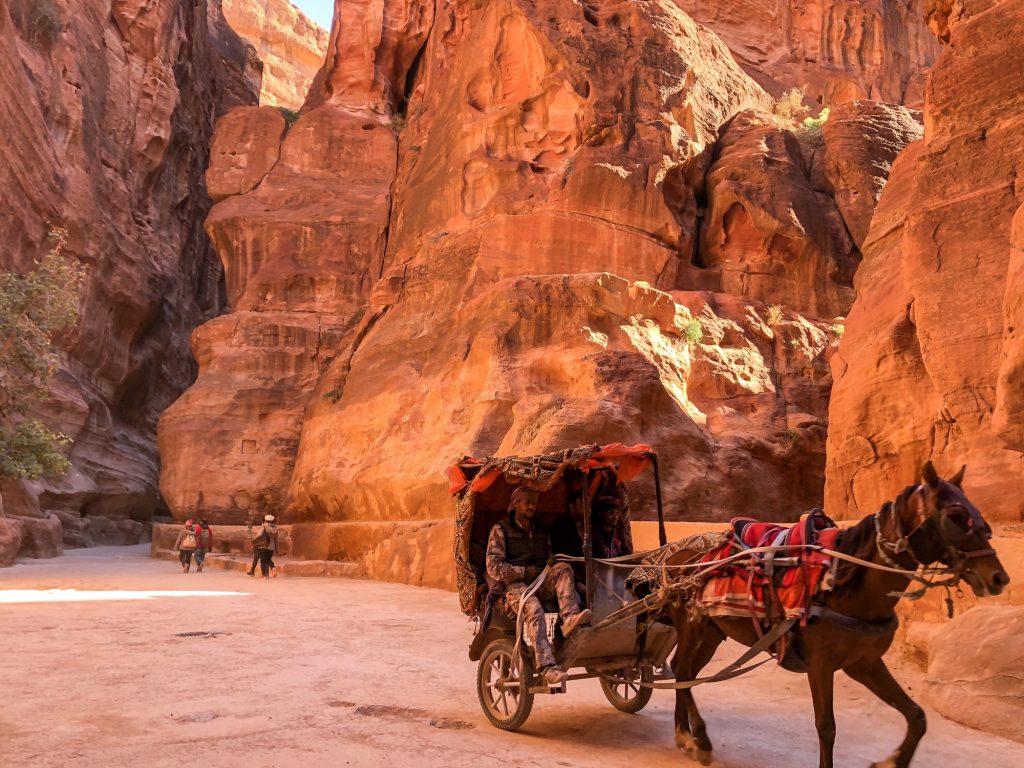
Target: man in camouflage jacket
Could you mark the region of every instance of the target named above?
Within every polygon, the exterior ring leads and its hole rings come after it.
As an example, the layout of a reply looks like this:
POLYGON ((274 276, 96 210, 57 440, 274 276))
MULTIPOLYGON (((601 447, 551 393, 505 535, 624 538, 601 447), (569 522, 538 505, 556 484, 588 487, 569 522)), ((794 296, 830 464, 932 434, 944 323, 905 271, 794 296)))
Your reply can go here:
POLYGON ((573 569, 566 563, 557 563, 551 566, 535 593, 524 601, 523 596, 542 572, 551 554, 550 536, 533 522, 539 493, 533 489, 519 486, 512 495, 508 518, 494 525, 489 536, 486 555, 486 570, 491 579, 504 583, 506 587, 505 598, 510 609, 518 612, 522 606, 524 633, 534 648, 537 667, 548 685, 562 684, 568 673, 557 665, 546 627, 541 599, 557 598, 564 636, 568 637, 577 627, 591 622, 591 610, 581 610, 575 589, 573 569))

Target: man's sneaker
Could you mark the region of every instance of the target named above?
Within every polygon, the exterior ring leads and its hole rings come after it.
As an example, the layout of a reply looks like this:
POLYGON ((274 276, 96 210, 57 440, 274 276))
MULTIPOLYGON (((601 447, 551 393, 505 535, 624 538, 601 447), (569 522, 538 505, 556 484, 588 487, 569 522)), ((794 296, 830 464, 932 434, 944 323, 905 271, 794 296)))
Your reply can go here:
POLYGON ((562 633, 564 637, 569 637, 576 628, 580 626, 589 625, 592 619, 592 613, 590 609, 585 609, 568 618, 563 620, 562 629, 562 633))
POLYGON ((552 686, 562 685, 568 678, 568 674, 566 670, 556 665, 552 665, 544 669, 542 673, 542 678, 545 685, 552 686))

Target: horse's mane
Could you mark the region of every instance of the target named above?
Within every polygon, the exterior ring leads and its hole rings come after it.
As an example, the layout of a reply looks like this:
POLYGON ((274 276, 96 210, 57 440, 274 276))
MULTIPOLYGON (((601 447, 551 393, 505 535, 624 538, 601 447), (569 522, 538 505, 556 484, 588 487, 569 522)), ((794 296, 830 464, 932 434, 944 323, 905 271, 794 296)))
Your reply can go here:
MULTIPOLYGON (((894 507, 899 515, 916 486, 912 485, 907 487, 900 493, 895 502, 885 501, 878 512, 864 518, 850 528, 845 530, 840 534, 836 547, 837 551, 868 561, 873 555, 876 545, 875 515, 887 515, 894 507)), ((857 564, 841 560, 836 568, 835 579, 835 586, 855 586, 866 570, 857 564)))

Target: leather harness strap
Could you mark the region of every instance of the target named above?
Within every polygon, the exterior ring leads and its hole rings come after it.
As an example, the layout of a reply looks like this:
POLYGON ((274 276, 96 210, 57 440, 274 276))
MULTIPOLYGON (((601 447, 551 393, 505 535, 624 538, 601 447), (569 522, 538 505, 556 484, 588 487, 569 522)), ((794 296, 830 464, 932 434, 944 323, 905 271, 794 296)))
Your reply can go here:
POLYGON ((751 671, 773 659, 771 657, 745 667, 743 666, 757 655, 770 649, 773 644, 787 633, 797 622, 798 618, 791 618, 778 623, 735 661, 713 675, 688 681, 666 682, 658 682, 631 681, 606 673, 600 673, 601 678, 618 683, 630 683, 637 686, 655 689, 688 689, 701 684, 722 681, 737 677, 751 671))

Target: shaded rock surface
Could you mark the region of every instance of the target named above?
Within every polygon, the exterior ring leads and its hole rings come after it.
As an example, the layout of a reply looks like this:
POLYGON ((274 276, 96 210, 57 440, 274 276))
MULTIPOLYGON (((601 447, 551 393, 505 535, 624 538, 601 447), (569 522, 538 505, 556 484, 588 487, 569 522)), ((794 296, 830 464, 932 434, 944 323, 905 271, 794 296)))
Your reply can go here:
POLYGON ((1020 641, 1024 628, 1024 606, 986 605, 975 607, 935 632, 930 647, 926 678, 929 703, 945 716, 969 726, 1024 741, 1024 723, 1019 716, 1019 707, 1012 703, 1024 701, 1024 646, 1020 641))
POLYGON ((921 107, 926 72, 938 54, 939 47, 926 22, 926 8, 933 4, 928 0, 871 0, 867 2, 847 2, 843 0, 812 0, 803 3, 790 0, 673 0, 677 5, 721 37, 743 68, 776 96, 792 87, 801 87, 810 100, 829 107, 857 99, 869 99, 921 107))
POLYGON ((260 105, 298 109, 305 100, 310 84, 323 63, 328 41, 328 32, 307 17, 288 0, 222 0, 224 16, 230 27, 255 47, 263 66, 263 75, 259 98, 260 105))
POLYGON ((156 416, 192 382, 196 371, 188 349, 188 335, 196 325, 221 311, 224 304, 221 266, 198 224, 210 208, 202 182, 215 116, 238 104, 255 101, 260 65, 254 54, 222 21, 219 2, 113 0, 99 5, 75 0, 11 0, 0 5, 0 214, 0 270, 25 270, 47 250, 47 228, 61 225, 68 230, 67 254, 85 265, 89 273, 81 296, 79 326, 60 340, 63 364, 41 413, 50 426, 74 438, 69 475, 39 487, 39 508, 145 520, 157 507, 156 416))
POLYGON ((1024 169, 1024 89, 1024 53, 1007 30, 1024 26, 1024 1, 967 2, 935 4, 935 21, 949 41, 932 72, 924 115, 925 136, 898 155, 863 248, 864 258, 855 280, 858 294, 838 353, 832 359, 835 381, 830 408, 826 505, 851 517, 871 512, 915 478, 925 460, 932 459, 941 472, 948 474, 967 463, 965 490, 992 521, 1024 520, 1024 502, 1014 490, 1024 481, 1024 411, 1021 407, 1020 272, 1024 196, 1019 180, 1024 169))

